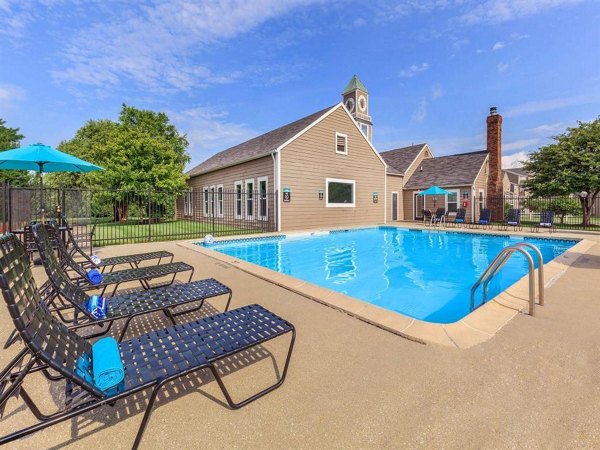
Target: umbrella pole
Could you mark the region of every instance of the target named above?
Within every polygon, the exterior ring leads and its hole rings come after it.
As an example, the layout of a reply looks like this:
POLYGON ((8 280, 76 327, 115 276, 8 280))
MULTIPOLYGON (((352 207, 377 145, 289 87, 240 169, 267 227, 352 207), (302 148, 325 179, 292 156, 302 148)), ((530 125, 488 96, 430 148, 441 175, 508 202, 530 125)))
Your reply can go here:
POLYGON ((39 165, 40 187, 41 190, 40 193, 41 218, 42 223, 45 223, 45 210, 44 193, 43 182, 42 169, 42 165, 40 162, 39 165))

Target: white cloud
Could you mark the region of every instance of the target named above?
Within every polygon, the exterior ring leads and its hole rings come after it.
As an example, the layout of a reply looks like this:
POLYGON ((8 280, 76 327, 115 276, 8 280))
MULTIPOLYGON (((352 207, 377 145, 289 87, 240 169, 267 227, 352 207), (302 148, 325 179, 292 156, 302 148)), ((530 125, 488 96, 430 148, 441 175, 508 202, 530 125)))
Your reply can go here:
POLYGON ((531 147, 540 142, 540 138, 531 138, 529 139, 523 139, 504 144, 502 146, 503 151, 508 151, 508 152, 516 150, 521 150, 527 147, 531 147))
POLYGON ((419 73, 422 72, 427 71, 430 67, 428 63, 424 62, 426 63, 418 64, 414 64, 412 65, 408 68, 401 71, 400 72, 400 76, 403 77, 408 78, 413 77, 419 73))
POLYGON ((502 156, 502 168, 506 169, 511 168, 521 167, 523 161, 527 160, 529 154, 525 151, 521 151, 510 155, 506 155, 502 156))
POLYGON ((241 72, 224 70, 216 72, 206 64, 194 62, 200 51, 210 45, 227 40, 249 31, 271 19, 284 15, 296 8, 320 0, 294 0, 283 2, 276 0, 220 0, 216 1, 167 0, 142 6, 134 2, 116 9, 115 13, 76 32, 68 44, 60 53, 64 61, 62 68, 52 73, 56 81, 94 85, 104 87, 117 86, 126 80, 131 80, 144 87, 160 91, 184 91, 212 84, 223 84, 232 82, 240 78, 241 72))
POLYGON ((2 84, 4 85, 0 85, 0 110, 9 109, 13 107, 15 103, 24 99, 26 95, 26 91, 22 88, 18 86, 6 84, 2 84))
POLYGON ((547 136, 552 136, 566 131, 567 126, 568 125, 562 122, 550 124, 543 124, 538 126, 531 129, 531 131, 537 134, 547 136))
POLYGON ((181 131, 187 134, 190 145, 190 152, 192 159, 189 167, 193 167, 217 152, 250 139, 260 133, 243 123, 236 123, 228 120, 228 112, 207 107, 198 107, 180 111, 169 111, 168 115, 181 131))
POLYGON ((493 23, 504 22, 543 12, 549 9, 579 3, 583 0, 487 0, 478 4, 462 15, 461 20, 466 23, 472 24, 479 23, 493 23))
POLYGON ((524 39, 528 38, 529 36, 530 35, 520 33, 518 32, 514 32, 510 34, 510 39, 514 42, 524 39))
POLYGON ((416 111, 414 112, 412 116, 412 120, 416 122, 420 122, 424 121, 427 115, 427 112, 428 102, 426 99, 422 99, 419 103, 419 104, 416 111))
POLYGON ((495 51, 499 50, 505 47, 506 47, 506 43, 502 41, 498 41, 493 45, 492 50, 495 51))
POLYGON ((583 96, 577 96, 544 100, 533 101, 514 106, 507 109, 504 115, 506 117, 516 117, 543 112, 564 108, 566 107, 594 103, 600 101, 600 97, 597 95, 587 95, 583 96))
POLYGON ((431 96, 432 100, 438 99, 438 98, 442 97, 444 93, 442 88, 440 84, 436 84, 432 89, 431 96))
POLYGON ((507 63, 501 62, 496 66, 498 72, 504 72, 509 68, 509 64, 507 63))

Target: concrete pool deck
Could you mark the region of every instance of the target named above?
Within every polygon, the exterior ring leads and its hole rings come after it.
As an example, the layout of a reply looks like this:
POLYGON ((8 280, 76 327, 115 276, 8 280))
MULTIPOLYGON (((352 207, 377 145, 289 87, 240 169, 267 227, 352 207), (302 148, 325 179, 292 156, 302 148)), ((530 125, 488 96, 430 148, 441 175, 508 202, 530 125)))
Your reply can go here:
MULTIPOLYGON (((600 326, 600 235, 585 235, 594 245, 578 259, 546 291, 546 305, 537 309, 535 318, 519 313, 490 340, 465 350, 439 345, 422 345, 376 327, 214 259, 171 242, 116 246, 102 249, 102 255, 121 255, 161 249, 173 251, 177 260, 188 262, 196 267, 195 279, 214 277, 233 288, 232 308, 257 302, 295 324, 298 334, 288 377, 282 387, 236 412, 223 406, 223 397, 209 374, 175 383, 159 400, 142 443, 142 448, 394 448, 596 448, 600 446, 600 326)), ((5 448, 131 448, 148 397, 141 395, 132 400, 98 410, 39 432, 5 448)), ((270 359, 260 358, 240 370, 230 370, 224 379, 238 397, 256 391, 271 380, 273 366, 270 359)), ((47 413, 55 408, 64 393, 63 383, 51 384, 37 375, 26 386, 47 413)), ((36 421, 19 400, 10 399, 0 424, 0 435, 36 421)), ((164 316, 156 315, 136 322, 136 333, 168 325, 164 316)), ((0 339, 4 340, 13 328, 5 307, 0 307, 0 339)), ((3 367, 21 348, 19 343, 0 353, 0 363, 3 367)), ((271 348, 281 367, 284 344, 271 348)), ((40 283, 45 278, 38 266, 34 272, 40 283)), ((223 301, 210 302, 216 309, 223 309, 223 301)), ((584 238, 579 234, 557 236, 584 238)), ((204 314, 216 311, 209 307, 204 314)))
MULTIPOLYGON (((318 302, 341 311, 385 330, 422 343, 429 342, 464 349, 477 345, 491 338, 519 313, 529 313, 529 283, 527 274, 507 289, 465 317, 453 323, 447 324, 432 323, 407 316, 352 297, 258 265, 215 251, 210 248, 196 245, 197 240, 191 240, 178 244, 187 248, 236 267, 241 270, 318 302)), ((556 258, 544 265, 544 285, 549 286, 562 276, 570 265, 581 255, 585 254, 595 243, 591 240, 579 237, 579 242, 556 258)), ((434 233, 453 232, 483 234, 512 234, 543 238, 548 238, 547 233, 521 231, 516 233, 500 232, 493 230, 475 230, 459 228, 425 228, 421 224, 398 224, 398 228, 425 229, 434 233)), ((321 234, 327 230, 312 230, 288 235, 302 235, 321 234)), ((281 235, 286 233, 267 233, 258 236, 264 237, 281 235)), ((550 236, 557 239, 566 238, 566 234, 556 234, 550 236)), ((536 303, 539 296, 536 270, 536 303)), ((235 240, 235 237, 226 237, 215 241, 235 240)), ((243 240, 248 237, 239 237, 243 240)))

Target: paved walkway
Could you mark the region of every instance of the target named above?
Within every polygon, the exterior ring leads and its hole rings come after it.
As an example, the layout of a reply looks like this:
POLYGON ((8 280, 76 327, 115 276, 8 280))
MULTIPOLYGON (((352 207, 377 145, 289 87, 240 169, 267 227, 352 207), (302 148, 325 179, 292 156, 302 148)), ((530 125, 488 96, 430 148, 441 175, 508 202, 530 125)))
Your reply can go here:
MULTIPOLYGON (((258 302, 297 325, 298 336, 288 378, 281 388, 243 409, 233 412, 222 405, 223 398, 209 375, 184 381, 170 388, 153 414, 143 442, 143 448, 389 448, 523 448, 600 447, 600 242, 581 258, 546 293, 546 306, 538 308, 535 318, 519 314, 491 340, 467 350, 411 342, 173 243, 107 247, 102 254, 125 254, 161 248, 176 252, 176 258, 196 265, 196 279, 212 276, 229 285, 234 291, 232 307, 258 302)), ((141 421, 146 398, 139 396, 114 408, 106 407, 77 420, 67 421, 16 443, 15 448, 129 448, 141 421)), ((272 360, 267 353, 257 352, 223 366, 222 371, 231 372, 225 379, 239 397, 252 392, 275 377, 272 360)), ((12 399, 0 424, 1 435, 15 426, 33 422, 31 414, 12 399)), ((61 395, 61 386, 51 388, 43 381, 30 384, 32 392, 48 412, 61 395)), ((4 307, 0 308, 0 339, 4 339, 11 327, 4 307)), ((140 320, 138 331, 165 323, 162 317, 140 320)), ((268 347, 280 361, 286 344, 268 347)), ((0 353, 0 365, 4 365, 17 346, 0 353)), ((212 305, 223 308, 217 300, 212 305)))

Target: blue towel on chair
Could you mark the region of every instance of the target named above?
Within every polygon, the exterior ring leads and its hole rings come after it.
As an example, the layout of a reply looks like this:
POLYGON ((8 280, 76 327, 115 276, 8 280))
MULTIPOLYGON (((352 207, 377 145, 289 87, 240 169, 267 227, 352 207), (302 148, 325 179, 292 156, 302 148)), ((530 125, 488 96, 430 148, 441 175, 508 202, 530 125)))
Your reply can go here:
POLYGON ((114 395, 122 384, 125 373, 117 341, 111 337, 107 337, 99 340, 92 345, 92 372, 95 385, 101 390, 109 395, 114 395))
POLYGON ((88 271, 87 276, 88 280, 93 284, 100 284, 102 281, 102 275, 100 271, 96 269, 91 269, 93 270, 88 271))
POLYGON ((90 314, 97 319, 104 319, 108 312, 108 303, 106 298, 98 296, 99 295, 95 295, 90 297, 86 303, 86 307, 90 314))

